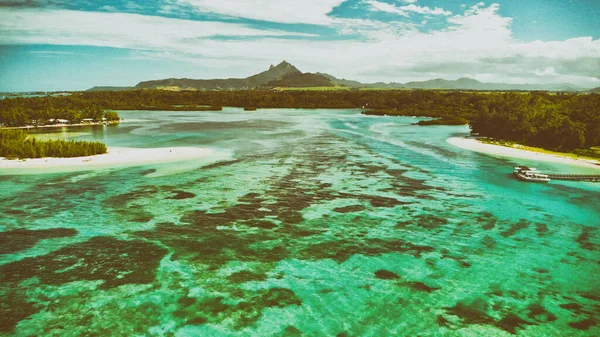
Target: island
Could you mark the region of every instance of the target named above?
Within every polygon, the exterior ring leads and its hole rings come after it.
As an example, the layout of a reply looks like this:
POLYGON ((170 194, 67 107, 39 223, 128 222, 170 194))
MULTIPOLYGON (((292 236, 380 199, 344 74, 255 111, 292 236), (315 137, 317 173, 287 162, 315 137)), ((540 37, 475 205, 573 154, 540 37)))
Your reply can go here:
POLYGON ((61 158, 89 156, 107 153, 107 148, 105 144, 99 142, 55 140, 46 140, 42 141, 30 136, 23 130, 0 129, 0 156, 9 159, 37 158, 52 157, 61 158))

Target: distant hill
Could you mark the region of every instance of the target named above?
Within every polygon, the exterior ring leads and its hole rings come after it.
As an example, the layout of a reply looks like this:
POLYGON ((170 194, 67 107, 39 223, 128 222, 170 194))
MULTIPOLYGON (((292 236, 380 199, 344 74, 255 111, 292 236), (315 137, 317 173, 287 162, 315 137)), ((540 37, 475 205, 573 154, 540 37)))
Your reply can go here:
POLYGON ((357 88, 364 87, 365 84, 362 83, 357 81, 343 79, 339 79, 331 75, 324 73, 315 73, 322 76, 326 78, 335 84, 336 84, 353 88, 357 88))
POLYGON ((590 93, 600 93, 600 87, 596 88, 589 90, 590 93))
POLYGON ((96 86, 92 88, 91 88, 85 91, 118 91, 131 90, 135 88, 131 87, 110 86, 96 86))
POLYGON ((571 84, 519 84, 489 83, 481 82, 477 80, 468 78, 462 78, 455 80, 435 79, 424 81, 416 81, 404 83, 398 83, 394 82, 386 83, 382 82, 372 83, 364 83, 342 79, 338 79, 332 75, 326 74, 321 74, 337 84, 344 85, 353 88, 371 88, 394 89, 399 89, 403 88, 410 89, 428 89, 457 90, 517 90, 532 91, 537 90, 560 91, 581 91, 585 89, 571 84))
MULTIPOLYGON (((487 83, 468 78, 462 78, 455 80, 435 79, 424 81, 416 81, 405 83, 390 82, 362 83, 358 81, 343 79, 324 73, 303 73, 290 63, 284 61, 276 66, 271 65, 268 70, 245 78, 211 79, 172 78, 139 82, 135 87, 121 87, 101 86, 92 88, 87 91, 109 91, 155 89, 166 90, 204 90, 208 91, 221 90, 246 90, 262 88, 288 87, 292 88, 313 87, 327 87, 342 86, 350 88, 399 89, 421 89, 503 91, 514 90, 533 91, 537 90, 558 91, 583 91, 587 89, 570 84, 521 84, 487 83)), ((598 92, 599 87, 589 92, 598 92)))
POLYGON ((302 74, 298 69, 289 63, 284 61, 276 66, 270 66, 269 70, 260 73, 256 75, 251 76, 246 79, 252 87, 257 87, 262 86, 270 82, 275 81, 284 77, 293 75, 302 74))
POLYGON ((296 73, 288 75, 276 80, 268 82, 264 87, 274 88, 275 87, 289 87, 293 88, 304 87, 332 87, 336 84, 325 77, 319 74, 305 73, 296 73))
POLYGON ((299 70, 284 60, 276 66, 271 65, 269 69, 258 74, 245 78, 215 79, 187 79, 189 78, 174 79, 174 78, 141 82, 134 87, 134 89, 168 88, 171 90, 176 87, 185 90, 243 90, 256 88, 289 75, 298 74, 302 74, 299 70))

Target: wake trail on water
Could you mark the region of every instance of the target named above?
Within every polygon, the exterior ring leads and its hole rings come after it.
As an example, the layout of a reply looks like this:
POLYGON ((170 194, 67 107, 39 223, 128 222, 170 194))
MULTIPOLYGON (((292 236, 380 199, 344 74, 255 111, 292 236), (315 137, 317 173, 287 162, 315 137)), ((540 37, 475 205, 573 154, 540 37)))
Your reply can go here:
POLYGON ((359 136, 364 138, 373 140, 385 143, 403 148, 413 152, 419 154, 425 155, 438 160, 445 163, 451 164, 458 167, 467 167, 469 166, 459 162, 454 161, 447 157, 426 149, 410 145, 400 140, 390 139, 386 139, 382 137, 372 136, 362 133, 354 131, 348 130, 338 129, 334 129, 337 131, 359 136))

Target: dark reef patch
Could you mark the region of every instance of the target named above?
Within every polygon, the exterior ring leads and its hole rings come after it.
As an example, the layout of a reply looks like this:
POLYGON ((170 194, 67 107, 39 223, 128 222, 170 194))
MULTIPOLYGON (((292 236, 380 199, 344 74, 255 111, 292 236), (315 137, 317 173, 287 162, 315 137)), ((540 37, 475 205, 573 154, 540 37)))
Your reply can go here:
POLYGON ((554 321, 557 319, 557 316, 550 312, 544 307, 538 303, 532 303, 527 307, 528 312, 527 317, 534 320, 538 322, 542 322, 542 323, 554 321))
POLYGON ((264 274, 260 274, 249 271, 243 270, 245 271, 241 271, 233 273, 226 278, 230 281, 230 282, 238 284, 240 283, 244 283, 254 281, 263 281, 268 277, 264 274))
POLYGON ((471 267, 472 264, 468 261, 468 257, 466 256, 455 255, 451 254, 448 250, 442 248, 441 252, 443 255, 442 257, 456 261, 462 268, 467 268, 471 267))
POLYGON ((493 215, 492 213, 488 212, 481 212, 477 218, 476 217, 476 221, 482 225, 482 229, 486 230, 490 230, 494 228, 496 224, 497 220, 493 215))
POLYGON ((388 280, 399 279, 400 277, 396 274, 390 271, 386 270, 377 270, 374 274, 376 278, 381 279, 388 280))
POLYGON ((271 307, 276 307, 281 308, 294 305, 299 306, 303 303, 292 290, 284 288, 272 288, 250 292, 235 294, 240 296, 240 298, 228 298, 221 296, 199 299, 191 299, 187 297, 178 301, 180 305, 179 309, 174 313, 175 317, 183 319, 190 324, 219 323, 225 320, 234 319, 236 328, 240 328, 249 326, 257 322, 262 315, 262 310, 271 307))
POLYGON ((559 305, 559 307, 570 311, 578 315, 584 313, 583 306, 577 303, 565 303, 567 304, 563 304, 559 305))
POLYGON ((261 294, 258 299, 262 302, 263 306, 268 307, 283 307, 293 305, 299 306, 302 305, 302 302, 296 295, 292 290, 284 288, 272 288, 267 291, 261 294))
POLYGON ((470 302, 464 301, 459 302, 453 307, 446 309, 448 314, 451 314, 457 316, 462 319, 465 324, 494 324, 494 319, 487 314, 488 304, 486 300, 480 298, 476 298, 476 299, 470 302))
POLYGON ((497 241, 491 237, 487 235, 483 237, 481 241, 481 244, 488 249, 492 249, 496 247, 497 243, 497 241))
POLYGON ((152 197, 160 191, 158 187, 154 186, 140 186, 128 192, 117 195, 112 196, 106 200, 106 204, 116 209, 120 209, 124 205, 131 202, 148 197, 152 197))
POLYGON ((300 337, 304 336, 304 335, 301 330, 300 330, 293 326, 288 326, 278 335, 276 336, 283 337, 300 337))
POLYGON ((265 229, 272 229, 278 227, 276 226, 278 225, 271 221, 265 220, 249 220, 244 222, 245 225, 249 227, 265 229))
POLYGON ((207 165, 202 167, 203 170, 207 170, 212 169, 233 165, 242 161, 241 159, 237 159, 235 160, 225 161, 221 161, 211 164, 207 165))
POLYGON ((372 206, 375 207, 381 207, 392 208, 396 206, 411 204, 411 202, 406 202, 400 201, 394 198, 388 197, 378 196, 374 196, 370 195, 372 196, 365 196, 364 199, 367 199, 372 206))
POLYGON ((584 226, 580 234, 576 239, 576 241, 582 249, 584 249, 592 251, 598 250, 598 244, 596 244, 590 241, 591 237, 591 235, 596 229, 592 227, 584 226))
POLYGON ((152 199, 156 194, 160 192, 160 188, 156 186, 139 186, 131 191, 110 197, 105 202, 105 206, 121 216, 125 221, 138 222, 144 223, 150 221, 153 217, 152 213, 145 211, 143 207, 139 207, 136 202, 145 198, 152 199))
POLYGON ((522 219, 517 222, 518 223, 512 224, 510 228, 500 233, 503 237, 510 237, 512 236, 521 230, 525 229, 529 226, 529 222, 524 219, 522 219))
POLYGON ((67 228, 52 228, 54 229, 36 230, 20 229, 4 232, 0 232, 0 254, 8 254, 27 249, 32 247, 41 240, 54 238, 73 237, 78 233, 75 229, 67 228))
MULTIPOLYGON (((477 298, 472 301, 460 301, 453 307, 446 309, 448 314, 455 315, 462 319, 463 324, 481 324, 494 326, 515 335, 519 329, 523 328, 527 325, 536 325, 538 324, 524 320, 513 312, 509 312, 501 319, 497 321, 487 313, 490 307, 487 301, 482 298, 477 298)), ((533 311, 533 317, 540 318, 544 317, 546 319, 553 316, 548 316, 546 310, 537 306, 533 306, 530 310, 530 315, 533 311)), ((499 310, 500 308, 494 307, 494 310, 499 310)))
POLYGON ((0 333, 7 332, 11 332, 16 326, 18 322, 37 312, 33 304, 26 300, 26 290, 12 285, 2 285, 0 288, 0 333))
POLYGON ((423 253, 435 251, 433 247, 422 245, 417 245, 401 240, 368 239, 363 241, 347 239, 348 240, 328 241, 310 246, 293 255, 294 258, 305 260, 332 259, 339 263, 345 261, 353 255, 360 254, 367 256, 375 256, 383 254, 396 252, 409 254, 415 257, 420 257, 423 253))
POLYGON ((110 237, 95 237, 85 242, 71 245, 43 256, 28 258, 0 266, 0 282, 16 283, 32 277, 37 277, 41 283, 55 285, 82 280, 103 280, 102 288, 110 288, 129 283, 143 284, 150 283, 155 280, 155 271, 162 257, 167 254, 167 250, 153 244, 138 240, 134 241, 123 241, 110 237))
POLYGON ((284 259, 287 255, 287 250, 282 246, 263 246, 256 243, 279 238, 277 234, 271 231, 251 231, 242 232, 231 230, 236 218, 242 221, 248 221, 256 217, 261 218, 265 213, 257 209, 257 205, 253 203, 244 203, 232 207, 223 213, 207 213, 203 211, 194 211, 184 215, 182 220, 184 224, 179 225, 171 224, 158 224, 153 231, 141 231, 134 234, 148 239, 158 241, 174 249, 174 259, 188 259, 195 263, 207 264, 212 269, 219 268, 222 264, 232 260, 264 262, 272 262, 284 259))
POLYGON ((545 224, 539 223, 537 223, 535 224, 536 228, 535 227, 537 234, 538 232, 538 236, 543 237, 548 234, 548 226, 545 224))
POLYGON ((587 330, 593 326, 597 326, 597 322, 595 319, 591 318, 587 318, 583 320, 576 322, 572 322, 568 324, 571 327, 575 329, 582 330, 587 330))
POLYGON ((424 283, 420 282, 410 282, 406 284, 411 288, 411 289, 424 292, 430 293, 436 290, 442 289, 438 287, 433 287, 429 286, 424 283))
POLYGON ((180 200, 194 198, 196 195, 192 193, 184 191, 179 190, 175 190, 171 192, 175 194, 171 197, 165 198, 168 199, 180 200))
POLYGON ((418 216, 418 221, 417 223, 419 227, 429 229, 435 229, 447 224, 448 220, 444 218, 438 216, 432 215, 423 214, 423 215, 418 216))
POLYGON ((333 211, 339 213, 346 213, 359 212, 365 210, 365 207, 362 205, 349 205, 351 206, 347 206, 335 208, 334 207, 333 211))
POLYGON ((5 214, 14 215, 20 215, 25 214, 27 213, 21 210, 11 209, 4 211, 5 214))
POLYGON ((325 233, 329 229, 324 229, 316 228, 318 229, 313 229, 309 227, 305 227, 296 225, 284 225, 275 231, 279 233, 284 233, 290 235, 291 237, 295 237, 299 238, 316 235, 325 233))
POLYGON ((516 334, 518 329, 523 328, 527 325, 536 325, 536 324, 524 320, 517 315, 511 312, 510 311, 507 315, 495 324, 498 327, 512 334, 516 334))

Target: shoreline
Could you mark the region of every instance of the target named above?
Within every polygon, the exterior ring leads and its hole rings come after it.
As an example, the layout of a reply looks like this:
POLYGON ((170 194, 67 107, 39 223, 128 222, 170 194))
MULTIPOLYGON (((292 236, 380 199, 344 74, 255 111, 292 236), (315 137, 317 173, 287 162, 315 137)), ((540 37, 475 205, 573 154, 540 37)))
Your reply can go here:
POLYGON ((551 154, 535 152, 524 149, 491 144, 481 142, 474 138, 453 137, 446 139, 446 142, 454 146, 465 149, 477 152, 495 156, 532 160, 563 164, 576 166, 596 169, 600 170, 600 161, 588 159, 580 159, 564 156, 557 154, 551 154))
POLYGON ((139 148, 117 147, 108 147, 108 153, 99 155, 81 157, 63 158, 56 158, 50 157, 42 158, 10 160, 0 157, 0 175, 5 174, 19 174, 90 170, 119 167, 136 166, 193 160, 203 158, 215 153, 214 149, 206 148, 184 147, 158 148, 139 148))
POLYGON ((106 122, 106 125, 102 122, 83 123, 71 124, 58 124, 46 125, 30 126, 8 127, 0 127, 0 130, 22 129, 29 130, 33 129, 52 128, 66 127, 81 126, 86 126, 109 125, 115 125, 121 123, 118 121, 112 121, 110 122, 106 122))

